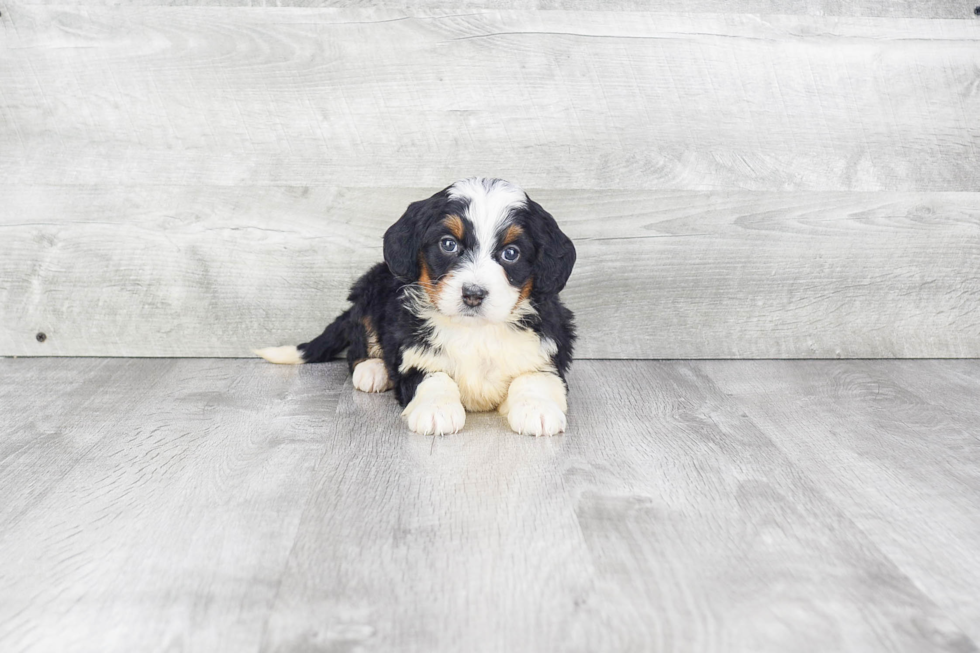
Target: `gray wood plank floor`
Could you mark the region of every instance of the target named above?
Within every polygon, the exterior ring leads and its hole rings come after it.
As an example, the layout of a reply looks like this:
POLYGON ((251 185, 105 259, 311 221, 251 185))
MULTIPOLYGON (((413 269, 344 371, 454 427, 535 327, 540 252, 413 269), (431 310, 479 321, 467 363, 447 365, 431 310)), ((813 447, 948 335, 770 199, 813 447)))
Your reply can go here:
POLYGON ((570 431, 560 438, 536 439, 511 434, 496 414, 470 415, 463 434, 437 439, 408 434, 392 396, 354 393, 341 364, 283 368, 248 360, 0 359, 0 651, 25 651, 976 651, 980 633, 980 361, 579 361, 570 373, 570 431))

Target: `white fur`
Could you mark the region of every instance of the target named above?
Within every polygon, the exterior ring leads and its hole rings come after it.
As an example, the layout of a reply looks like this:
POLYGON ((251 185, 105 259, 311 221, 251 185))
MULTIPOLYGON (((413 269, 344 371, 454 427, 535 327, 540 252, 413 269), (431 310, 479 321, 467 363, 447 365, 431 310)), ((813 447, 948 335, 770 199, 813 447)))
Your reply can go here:
POLYGON ((496 235, 504 224, 506 225, 513 210, 526 206, 526 194, 522 189, 511 183, 500 179, 469 178, 455 182, 448 190, 450 197, 467 200, 468 206, 465 217, 469 219, 475 228, 477 240, 482 244, 492 245, 496 235))
POLYGON ((278 347, 270 347, 252 350, 253 353, 272 363, 279 364, 288 364, 290 365, 303 364, 304 361, 298 348, 294 346, 282 346, 278 347))
MULTIPOLYGON (((413 368, 431 372, 444 372, 457 383, 463 406, 472 411, 483 411, 495 409, 504 400, 512 380, 523 374, 540 371, 554 371, 551 359, 557 349, 553 340, 540 337, 532 331, 516 328, 512 323, 497 323, 471 318, 452 318, 431 309, 422 316, 432 328, 431 348, 407 348, 403 353, 400 372, 404 373, 413 368)), ((524 302, 520 308, 527 311, 533 310, 524 302)))
POLYGON ((519 376, 511 382, 506 399, 499 407, 499 412, 505 415, 512 430, 518 433, 537 436, 555 435, 564 431, 566 427, 565 413, 567 409, 565 385, 554 372, 539 372, 519 376))
POLYGON ((428 375, 419 385, 413 399, 403 411, 402 416, 406 418, 409 428, 414 432, 424 435, 440 435, 458 432, 465 425, 465 410, 460 401, 460 392, 455 382, 445 373, 438 372, 428 375))
POLYGON ((504 322, 509 316, 520 296, 520 290, 511 285, 502 266, 489 255, 484 255, 478 250, 461 262, 443 282, 438 304, 439 309, 444 315, 467 317, 472 310, 465 306, 462 296, 463 285, 473 284, 485 288, 487 295, 471 319, 482 319, 494 322, 504 322))
POLYGON ((467 200, 468 204, 464 216, 472 223, 477 244, 476 248, 465 253, 456 268, 443 283, 438 305, 439 311, 449 316, 474 314, 472 310, 465 306, 462 299, 462 287, 467 284, 479 285, 488 292, 476 315, 480 318, 495 322, 506 321, 520 297, 520 291, 511 285, 502 266, 493 258, 499 233, 509 225, 513 211, 526 205, 526 195, 522 189, 503 180, 471 178, 455 182, 448 190, 451 197, 467 200))
POLYGON ((389 377, 383 361, 378 358, 370 358, 360 362, 355 366, 352 377, 354 387, 360 391, 369 393, 384 392, 390 389, 389 377))

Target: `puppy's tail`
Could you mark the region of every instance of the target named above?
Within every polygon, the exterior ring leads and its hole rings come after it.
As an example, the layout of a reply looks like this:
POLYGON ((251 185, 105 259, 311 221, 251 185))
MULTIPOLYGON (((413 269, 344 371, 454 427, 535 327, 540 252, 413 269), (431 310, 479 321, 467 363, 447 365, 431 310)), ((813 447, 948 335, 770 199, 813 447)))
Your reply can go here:
POLYGON ((293 364, 318 363, 330 360, 337 356, 350 343, 349 330, 349 322, 352 309, 348 309, 334 320, 324 331, 321 335, 309 342, 294 346, 290 345, 252 350, 255 354, 270 362, 278 364, 293 364))

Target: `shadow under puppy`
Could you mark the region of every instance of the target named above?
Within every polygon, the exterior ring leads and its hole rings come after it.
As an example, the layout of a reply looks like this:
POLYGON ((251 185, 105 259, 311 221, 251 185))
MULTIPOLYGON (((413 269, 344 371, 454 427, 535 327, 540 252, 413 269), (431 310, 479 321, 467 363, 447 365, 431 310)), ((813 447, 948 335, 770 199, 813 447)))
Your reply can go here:
POLYGON ((384 259, 355 282, 347 299, 353 304, 312 341, 296 346, 270 347, 254 352, 271 362, 286 364, 315 363, 331 359, 347 347, 347 358, 357 390, 379 393, 393 388, 411 430, 421 434, 457 433, 465 423, 465 411, 499 410, 515 432, 538 436, 558 434, 566 429, 566 372, 571 362, 574 334, 573 315, 558 299, 577 259, 574 246, 549 213, 516 186, 500 179, 465 178, 425 200, 414 202, 384 236, 384 259))

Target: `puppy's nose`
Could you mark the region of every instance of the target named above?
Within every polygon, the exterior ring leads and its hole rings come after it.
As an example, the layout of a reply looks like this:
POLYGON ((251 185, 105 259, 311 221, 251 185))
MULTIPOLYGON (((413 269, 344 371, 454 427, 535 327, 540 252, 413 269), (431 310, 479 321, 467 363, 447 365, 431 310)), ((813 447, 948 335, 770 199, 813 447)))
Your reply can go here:
POLYGON ((487 291, 482 287, 471 284, 464 284, 462 288, 462 296, 465 304, 471 307, 479 306, 487 295, 487 291))

